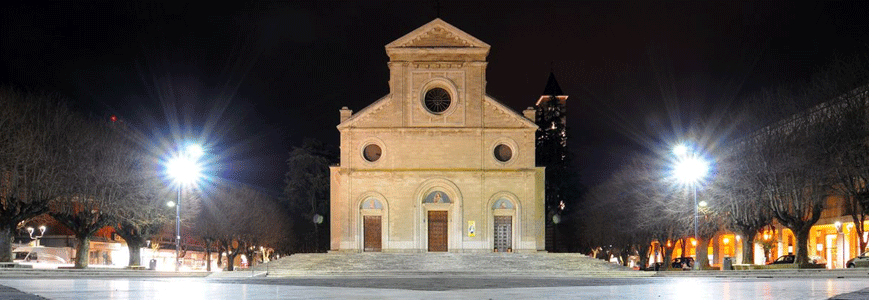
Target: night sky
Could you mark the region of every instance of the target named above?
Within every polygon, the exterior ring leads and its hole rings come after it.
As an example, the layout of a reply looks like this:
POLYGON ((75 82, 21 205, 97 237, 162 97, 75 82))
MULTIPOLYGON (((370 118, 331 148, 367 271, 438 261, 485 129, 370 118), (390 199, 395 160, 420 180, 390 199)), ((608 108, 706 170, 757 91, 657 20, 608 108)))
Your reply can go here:
MULTIPOLYGON (((345 105, 357 112, 388 93, 385 45, 437 17, 436 1, 303 1, 224 4, 219 1, 187 4, 85 2, 31 3, 2 3, 0 30, 0 84, 57 92, 94 117, 119 116, 123 122, 153 139, 156 144, 182 138, 204 142, 220 167, 216 174, 223 179, 246 182, 276 193, 282 189, 288 151, 309 136, 337 146, 338 109, 345 105)), ((487 93, 518 112, 535 103, 552 70, 568 98, 569 143, 584 182, 589 186, 605 179, 630 151, 656 151, 681 138, 690 127, 713 115, 730 114, 739 106, 741 98, 762 88, 803 79, 835 57, 869 53, 869 27, 866 2, 668 2, 440 1, 440 18, 491 45, 487 75, 487 93)))

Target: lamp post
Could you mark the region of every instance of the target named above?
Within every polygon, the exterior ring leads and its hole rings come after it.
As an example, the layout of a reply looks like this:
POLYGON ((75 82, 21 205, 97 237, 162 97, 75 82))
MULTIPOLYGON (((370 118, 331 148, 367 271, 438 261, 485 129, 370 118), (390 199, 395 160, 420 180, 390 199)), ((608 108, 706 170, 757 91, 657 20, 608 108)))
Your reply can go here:
POLYGON ((166 172, 175 182, 177 186, 177 202, 173 203, 169 202, 169 207, 174 206, 176 211, 176 221, 175 252, 176 256, 175 267, 175 271, 178 272, 180 265, 180 241, 181 237, 180 230, 180 219, 181 197, 182 188, 186 184, 194 184, 201 176, 201 167, 197 160, 205 153, 200 145, 191 144, 179 152, 176 157, 169 160, 166 164, 166 172))
POLYGON ((33 246, 38 247, 40 246, 39 240, 44 234, 47 228, 43 225, 38 227, 39 231, 39 235, 34 235, 35 231, 33 227, 27 227, 26 229, 28 232, 31 240, 36 242, 33 246))
POLYGON ((836 229, 837 233, 836 248, 836 262, 837 264, 841 263, 840 268, 846 268, 844 261, 845 260, 844 253, 844 236, 842 223, 839 221, 835 221, 834 225, 836 229))
MULTIPOLYGON (((673 153, 677 156, 677 161, 673 172, 676 179, 680 182, 688 185, 692 188, 694 203, 694 240, 698 242, 698 214, 697 191, 697 183, 706 176, 709 167, 708 162, 684 145, 678 145, 673 149, 673 153)), ((698 260, 695 258, 694 268, 699 269, 698 260)), ((696 253, 697 246, 695 246, 695 257, 696 253)))

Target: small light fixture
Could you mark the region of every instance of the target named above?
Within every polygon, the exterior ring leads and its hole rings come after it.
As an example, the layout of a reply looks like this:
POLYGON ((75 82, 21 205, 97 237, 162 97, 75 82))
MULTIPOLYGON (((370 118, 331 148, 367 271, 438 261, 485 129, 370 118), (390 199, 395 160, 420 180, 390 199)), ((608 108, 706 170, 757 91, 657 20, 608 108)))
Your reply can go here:
POLYGON ((729 238, 725 237, 724 239, 723 237, 723 242, 725 245, 729 244, 730 240, 729 238))
POLYGON ((741 240, 741 236, 739 235, 737 235, 735 236, 736 242, 740 242, 741 240))

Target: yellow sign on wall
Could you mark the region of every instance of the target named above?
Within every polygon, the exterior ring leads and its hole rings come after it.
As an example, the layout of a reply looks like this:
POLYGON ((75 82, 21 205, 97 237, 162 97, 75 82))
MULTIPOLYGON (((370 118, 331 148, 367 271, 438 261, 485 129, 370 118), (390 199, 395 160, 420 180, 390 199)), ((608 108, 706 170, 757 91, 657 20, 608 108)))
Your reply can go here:
POLYGON ((475 237, 475 221, 468 221, 468 236, 471 237, 475 237))

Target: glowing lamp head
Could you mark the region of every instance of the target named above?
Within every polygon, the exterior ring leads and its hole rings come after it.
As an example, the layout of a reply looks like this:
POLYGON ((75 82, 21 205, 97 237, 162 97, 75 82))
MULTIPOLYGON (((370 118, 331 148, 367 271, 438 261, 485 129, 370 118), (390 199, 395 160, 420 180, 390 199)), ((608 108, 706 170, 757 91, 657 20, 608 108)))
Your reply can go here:
POLYGON ((699 157, 684 157, 678 161, 673 172, 676 179, 685 184, 693 184, 699 181, 708 174, 709 164, 703 159, 699 157))
POLYGON ((673 154, 679 157, 685 156, 687 154, 688 150, 687 146, 680 144, 673 148, 673 151, 672 149, 673 154))
POLYGON ((167 173, 177 184, 188 184, 196 182, 201 176, 201 168, 194 159, 184 156, 180 156, 167 161, 166 168, 167 173))
POLYGON ((186 154, 190 159, 194 160, 198 159, 203 156, 204 152, 204 150, 200 145, 196 144, 191 144, 186 147, 185 152, 186 150, 186 154))

